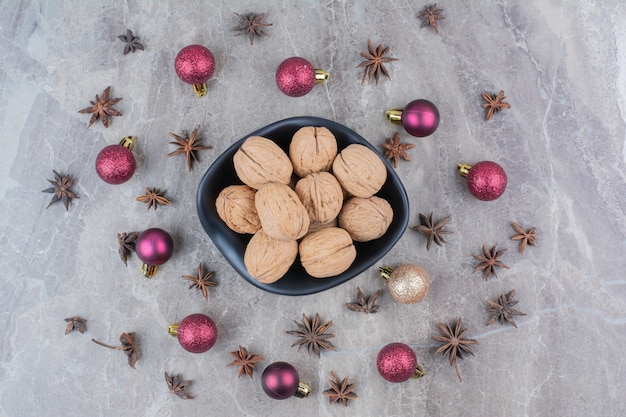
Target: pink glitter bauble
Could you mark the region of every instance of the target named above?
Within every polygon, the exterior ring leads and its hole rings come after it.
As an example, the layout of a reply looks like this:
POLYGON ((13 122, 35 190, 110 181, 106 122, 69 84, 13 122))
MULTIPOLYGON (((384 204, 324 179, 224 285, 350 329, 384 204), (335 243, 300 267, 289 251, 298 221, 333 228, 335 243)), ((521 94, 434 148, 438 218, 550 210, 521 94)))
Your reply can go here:
POLYGON ((484 201, 488 201, 495 200, 503 194, 507 185, 507 177, 505 172, 499 164, 489 161, 482 161, 472 166, 466 177, 468 189, 473 196, 478 199, 484 201))
POLYGON ((387 381, 396 383, 403 382, 411 378, 414 374, 416 370, 417 364, 416 356, 412 349, 407 345, 403 343, 396 342, 389 344, 382 348, 377 357, 377 368, 381 376, 387 381))
POLYGON ((175 69, 178 76, 184 82, 195 85, 204 84, 212 75, 215 68, 215 63, 214 58, 210 50, 201 45, 189 45, 180 50, 175 59, 175 69))
POLYGON ((174 248, 173 240, 167 232, 159 228, 150 228, 141 233, 137 238, 135 245, 135 250, 137 255, 141 261, 148 265, 157 266, 166 262, 172 255, 174 248))
POLYGON ((315 74, 315 70, 312 64, 306 59, 299 57, 291 57, 282 62, 277 69, 276 74, 276 83, 281 92, 291 97, 300 97, 305 95, 310 92, 316 83, 315 74))
POLYGON ((97 156, 95 164, 95 168, 98 175, 101 179, 110 184, 120 184, 129 180, 135 172, 136 164, 135 157, 129 149, 121 145, 111 145, 102 149, 97 156))
POLYGON ((265 393, 272 398, 281 400, 286 399, 294 395, 297 390, 299 383, 299 375, 296 369, 288 363, 284 362, 275 362, 266 367, 262 375, 262 387, 265 393))
POLYGON ((202 353, 208 351, 215 344, 218 334, 216 325, 211 318, 203 314, 193 314, 186 317, 179 323, 177 331, 177 338, 181 346, 186 350, 192 353, 202 353))
POLYGON ((440 120, 439 112, 436 106, 430 101, 423 99, 419 99, 411 102, 402 110, 401 121, 403 126, 408 133, 417 137, 423 137, 428 136, 435 132, 438 127, 440 120))

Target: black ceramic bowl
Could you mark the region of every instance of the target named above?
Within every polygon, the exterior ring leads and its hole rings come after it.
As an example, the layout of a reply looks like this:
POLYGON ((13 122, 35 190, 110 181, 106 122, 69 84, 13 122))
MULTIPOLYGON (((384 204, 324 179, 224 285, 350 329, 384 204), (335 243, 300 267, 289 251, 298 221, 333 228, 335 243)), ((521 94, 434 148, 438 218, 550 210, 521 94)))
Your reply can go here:
POLYGON ((376 195, 387 200, 393 208, 394 212, 393 220, 386 234, 378 239, 363 243, 355 242, 357 253, 355 261, 347 271, 335 277, 319 279, 307 274, 297 259, 284 277, 271 284, 260 283, 248 273, 243 261, 245 249, 252 235, 239 234, 231 230, 218 216, 215 205, 216 199, 221 190, 230 185, 243 183, 237 177, 232 160, 235 153, 246 139, 251 136, 262 136, 275 141, 287 154, 291 139, 295 132, 305 126, 327 127, 335 136, 340 150, 353 143, 364 145, 378 153, 371 144, 354 131, 336 122, 320 118, 304 116, 287 119, 273 123, 247 135, 235 143, 219 156, 207 171, 199 184, 197 196, 197 208, 200 221, 203 227, 216 246, 239 274, 253 285, 271 293, 294 296, 311 294, 323 291, 344 283, 367 269, 387 253, 396 243, 407 228, 409 213, 409 204, 406 192, 399 178, 389 163, 385 161, 388 173, 387 179, 382 188, 376 195))

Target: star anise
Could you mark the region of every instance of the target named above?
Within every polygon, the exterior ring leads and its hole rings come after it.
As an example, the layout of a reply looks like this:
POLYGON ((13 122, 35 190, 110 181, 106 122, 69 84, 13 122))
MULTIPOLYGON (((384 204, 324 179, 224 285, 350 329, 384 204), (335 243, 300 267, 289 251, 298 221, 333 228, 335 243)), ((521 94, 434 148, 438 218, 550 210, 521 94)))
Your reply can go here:
POLYGON ((496 301, 494 301, 487 299, 486 301, 489 306, 488 311, 491 315, 490 319, 486 325, 488 326, 494 323, 496 320, 503 324, 507 322, 517 328, 517 326, 512 316, 517 315, 527 315, 513 308, 519 302, 513 299, 515 295, 515 290, 512 290, 505 294, 501 294, 496 301))
POLYGON ((440 246, 447 242, 442 235, 448 234, 452 234, 453 232, 445 229, 445 227, 452 217, 448 216, 435 223, 433 219, 433 213, 431 212, 429 218, 420 212, 419 215, 421 225, 409 227, 411 228, 409 229, 422 233, 428 237, 427 250, 429 250, 433 242, 440 246))
POLYGON ((122 113, 112 107, 122 99, 122 98, 109 99, 110 87, 109 85, 102 93, 102 97, 96 96, 94 101, 89 102, 93 105, 79 111, 79 113, 86 114, 93 113, 89 122, 88 128, 96 121, 99 117, 105 128, 109 128, 109 123, 108 116, 122 116, 122 113))
POLYGON ((298 352, 302 346, 306 346, 310 356, 314 351, 319 357, 321 349, 335 350, 333 344, 326 339, 335 337, 335 335, 327 333, 326 332, 332 324, 332 320, 326 323, 322 324, 319 314, 317 312, 313 319, 309 320, 304 313, 302 316, 302 323, 294 322, 297 326, 299 330, 286 331, 289 334, 299 338, 290 346, 298 346, 298 352))
POLYGON ((487 102, 482 104, 482 108, 487 108, 489 109, 486 115, 486 120, 489 120, 493 114, 498 112, 504 109, 509 109, 511 104, 501 101, 506 98, 504 95, 504 91, 500 90, 498 94, 489 95, 488 93, 482 93, 482 97, 487 102))
POLYGON ((210 279, 215 275, 215 272, 211 271, 205 274, 204 274, 203 270, 201 262, 198 267, 198 272, 197 276, 186 275, 182 277, 193 282, 188 289, 195 288, 203 293, 204 298, 208 300, 208 287, 217 286, 218 284, 210 279))
POLYGON ((387 142, 382 145, 385 149, 385 157, 390 160, 394 160, 393 161, 394 168, 397 168, 399 161, 401 158, 407 161, 411 161, 411 157, 405 152, 409 149, 415 148, 414 144, 401 143, 400 135, 397 131, 393 138, 387 139, 387 142))
POLYGON ((202 139, 198 139, 197 137, 200 126, 198 125, 192 132, 190 136, 187 139, 187 135, 184 131, 182 137, 173 133, 168 134, 177 141, 169 144, 178 145, 180 148, 172 152, 167 155, 168 157, 184 153, 187 161, 188 171, 192 171, 192 157, 196 162, 200 162, 195 152, 202 150, 208 150, 212 149, 212 146, 205 147, 201 145, 202 139))
POLYGON ((390 51, 390 46, 384 49, 381 44, 375 49, 370 39, 368 39, 368 52, 360 52, 360 55, 367 60, 359 64, 356 68, 365 67, 361 85, 365 83, 364 82, 367 76, 369 82, 373 74, 377 86, 378 84, 381 73, 391 79, 384 63, 392 62, 399 59, 384 57, 390 51))
POLYGON ((168 387, 170 393, 178 396, 183 399, 192 399, 195 398, 186 391, 187 387, 193 382, 191 381, 183 381, 180 375, 171 376, 165 371, 165 379, 167 383, 168 387))
POLYGON ((227 366, 240 366, 238 373, 238 377, 241 377, 244 373, 252 378, 254 369, 256 363, 264 359, 264 358, 258 355, 249 353, 245 347, 239 346, 238 351, 228 352, 235 359, 227 366))
POLYGON ((131 30, 127 29, 126 35, 121 35, 117 37, 125 43, 124 50, 124 56, 130 52, 134 53, 137 50, 144 50, 144 46, 139 42, 139 37, 134 36, 131 30))
POLYGON ((437 5, 436 3, 433 5, 425 6, 422 10, 418 15, 418 18, 422 20, 421 28, 427 26, 431 26, 435 31, 438 35, 438 29, 437 25, 439 20, 445 19, 446 18, 442 15, 443 9, 437 9, 437 5))
POLYGON ((48 208, 55 203, 59 201, 63 202, 67 211, 69 207, 71 200, 75 198, 78 200, 79 196, 70 190, 75 180, 70 175, 62 175, 53 169, 54 180, 46 180, 54 186, 41 191, 47 193, 53 193, 54 195, 46 208, 48 208))
POLYGON ((488 250, 485 244, 483 244, 482 249, 482 255, 478 255, 472 254, 474 258, 481 262, 474 268, 473 273, 475 273, 478 271, 483 271, 483 276, 486 281, 488 281, 491 274, 497 277, 495 266, 508 269, 510 268, 500 261, 500 257, 508 250, 506 248, 496 251, 496 245, 493 246, 488 250))
POLYGON ((157 188, 152 188, 152 189, 145 187, 145 194, 140 196, 136 197, 136 200, 148 205, 147 209, 153 208, 156 212, 157 207, 161 205, 166 205, 171 206, 172 204, 165 196, 166 190, 161 190, 157 188))
POLYGON ((127 357, 129 366, 134 369, 136 362, 138 359, 138 352, 136 346, 134 337, 134 333, 128 333, 124 332, 120 337, 121 346, 110 346, 103 343, 97 340, 93 339, 91 340, 97 344, 113 350, 120 350, 124 352, 127 357))
POLYGON ((77 316, 73 316, 73 317, 63 319, 67 322, 65 333, 66 335, 74 330, 79 331, 82 335, 86 329, 86 319, 83 319, 77 316))
POLYGON ((520 241, 519 246, 519 253, 523 254, 525 249, 527 245, 532 246, 536 246, 536 237, 537 235, 535 227, 531 227, 528 231, 525 231, 520 225, 515 222, 511 222, 512 228, 518 233, 510 238, 515 241, 520 241))
POLYGON ((340 401, 347 407, 349 401, 358 398, 358 395, 355 393, 353 391, 357 384, 349 384, 349 377, 345 377, 344 379, 340 381, 336 374, 331 370, 331 374, 333 378, 328 380, 331 388, 322 392, 322 394, 329 397, 329 402, 332 404, 336 403, 340 401))
POLYGON ((235 31, 241 31, 235 36, 244 35, 248 34, 251 46, 256 36, 269 36, 264 32, 263 27, 267 27, 272 25, 272 23, 263 23, 262 21, 265 17, 265 13, 259 14, 250 13, 246 15, 241 15, 235 12, 235 14, 239 20, 238 22, 238 26, 233 29, 235 31))
POLYGON ((118 252, 121 260, 127 265, 127 261, 133 251, 135 251, 135 242, 140 233, 138 232, 134 232, 126 233, 128 232, 117 233, 118 245, 118 252))
POLYGON ((454 366, 459 380, 462 381, 458 367, 457 359, 463 359, 463 353, 474 355, 469 346, 470 345, 479 345, 478 341, 470 339, 464 339, 467 329, 461 327, 461 318, 458 318, 454 329, 448 325, 440 322, 437 325, 442 336, 431 336, 432 339, 443 343, 444 344, 435 351, 435 355, 441 353, 449 358, 450 364, 454 366))
POLYGON ((377 313, 379 306, 375 303, 381 292, 380 288, 372 295, 366 299, 366 297, 359 287, 357 287, 357 303, 347 303, 345 304, 348 309, 355 312, 372 313, 372 314, 377 313))

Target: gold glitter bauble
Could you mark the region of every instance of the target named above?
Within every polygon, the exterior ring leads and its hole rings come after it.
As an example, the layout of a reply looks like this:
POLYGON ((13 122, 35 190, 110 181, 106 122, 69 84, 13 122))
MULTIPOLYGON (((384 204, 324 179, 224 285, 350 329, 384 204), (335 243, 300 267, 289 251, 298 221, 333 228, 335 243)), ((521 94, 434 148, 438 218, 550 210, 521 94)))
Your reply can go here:
MULTIPOLYGON (((429 290, 429 277, 426 271, 419 266, 414 264, 405 264, 393 269, 388 276, 388 285, 391 295, 400 303, 408 304, 417 303, 425 298, 429 290)), ((382 273, 384 278, 385 273, 382 273)))

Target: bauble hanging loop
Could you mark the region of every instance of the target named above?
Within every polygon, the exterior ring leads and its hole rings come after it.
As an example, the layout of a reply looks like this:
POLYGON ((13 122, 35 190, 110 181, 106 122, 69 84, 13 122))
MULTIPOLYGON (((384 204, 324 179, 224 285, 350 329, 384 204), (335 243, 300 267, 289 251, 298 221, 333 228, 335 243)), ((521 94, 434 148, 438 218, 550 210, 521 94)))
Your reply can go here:
POLYGON ((148 278, 152 278, 156 273, 159 265, 164 264, 172 255, 174 248, 173 240, 167 232, 159 228, 151 228, 142 232, 137 238, 135 242, 135 251, 140 260, 143 262, 142 269, 143 274, 148 278))
POLYGON ((508 182, 506 174, 503 168, 497 163, 490 161, 482 161, 472 166, 468 164, 457 164, 457 170, 462 177, 466 178, 468 188, 471 194, 476 198, 483 201, 491 201, 500 197, 504 192, 508 182))
POLYGON ((420 378, 426 374, 417 362, 416 356, 412 349, 404 343, 395 342, 386 345, 382 348, 377 357, 377 369, 382 378, 390 382, 397 383, 403 382, 411 378, 420 378))
POLYGON ((197 313, 198 314, 192 314, 186 317, 179 323, 168 326, 168 333, 177 338, 181 346, 186 350, 192 353, 202 353, 211 349, 216 342, 218 334, 217 327, 212 319, 206 315, 197 313))
POLYGON ((298 372, 291 364, 284 362, 274 362, 266 367, 263 372, 261 382, 262 388, 266 394, 272 398, 280 400, 286 399, 293 396, 300 398, 308 397, 312 391, 309 385, 300 381, 298 372))
POLYGON ((410 102, 402 109, 393 109, 386 112, 387 119, 392 123, 397 124, 401 124, 409 134, 418 137, 425 137, 430 135, 435 132, 439 125, 440 121, 440 116, 437 107, 430 101, 423 99, 419 99, 410 102))
POLYGON ((175 59, 175 69, 178 76, 183 82, 193 85, 194 91, 198 97, 204 97, 207 92, 207 87, 206 83, 211 77, 215 68, 215 62, 214 57, 209 49, 201 45, 188 45, 179 51, 175 59))
POLYGON ((121 184, 129 180, 135 172, 136 166, 136 161, 132 151, 135 141, 135 136, 129 136, 122 138, 119 144, 106 146, 97 154, 95 165, 96 172, 102 180, 110 184, 121 184))
POLYGON ((391 294, 396 301, 405 304, 411 304, 416 303, 424 299, 428 293, 429 289, 429 277, 426 271, 418 265, 412 264, 404 264, 396 268, 384 267, 380 267, 381 277, 387 281, 388 287, 391 294))
POLYGON ((320 84, 325 82, 329 77, 329 73, 320 69, 315 69, 309 61, 300 57, 292 57, 284 60, 278 67, 276 71, 276 83, 281 92, 291 97, 300 97, 306 95, 311 91, 315 84, 320 84))

